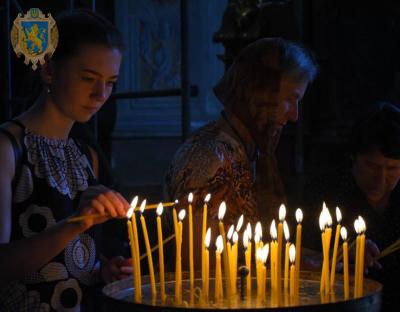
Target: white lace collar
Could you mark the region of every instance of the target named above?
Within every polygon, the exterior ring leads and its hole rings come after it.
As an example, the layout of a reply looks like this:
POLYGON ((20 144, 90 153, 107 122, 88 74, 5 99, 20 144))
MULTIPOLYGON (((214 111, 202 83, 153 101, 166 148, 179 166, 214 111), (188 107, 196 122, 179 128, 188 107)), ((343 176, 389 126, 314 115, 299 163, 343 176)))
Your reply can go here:
POLYGON ((26 128, 25 131, 24 143, 26 147, 28 160, 34 167, 34 172, 37 177, 45 179, 49 186, 57 189, 61 194, 66 195, 71 199, 74 199, 77 193, 84 190, 88 187, 88 180, 89 176, 88 172, 91 168, 86 156, 81 152, 75 142, 72 138, 64 139, 50 139, 37 134, 26 128))

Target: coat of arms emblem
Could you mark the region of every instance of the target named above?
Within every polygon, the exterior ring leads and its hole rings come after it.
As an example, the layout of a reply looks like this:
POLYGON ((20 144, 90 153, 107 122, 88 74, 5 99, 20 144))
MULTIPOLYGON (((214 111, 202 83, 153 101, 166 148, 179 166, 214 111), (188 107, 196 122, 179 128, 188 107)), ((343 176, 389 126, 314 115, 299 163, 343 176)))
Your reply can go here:
POLYGON ((19 58, 23 54, 25 58, 24 62, 27 66, 31 61, 33 70, 37 70, 37 63, 44 64, 46 55, 51 56, 54 52, 58 42, 58 32, 55 20, 53 18, 50 13, 46 16, 37 8, 30 8, 24 17, 20 12, 14 22, 11 31, 11 40, 14 50, 19 58))

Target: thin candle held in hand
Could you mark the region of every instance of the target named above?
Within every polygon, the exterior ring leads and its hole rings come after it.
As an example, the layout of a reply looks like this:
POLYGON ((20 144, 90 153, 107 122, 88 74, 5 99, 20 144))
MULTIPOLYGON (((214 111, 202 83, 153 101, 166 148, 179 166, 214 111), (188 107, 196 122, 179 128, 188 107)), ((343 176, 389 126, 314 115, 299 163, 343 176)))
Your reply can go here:
POLYGON ((138 196, 135 196, 132 201, 130 205, 131 209, 130 207, 131 212, 129 217, 127 218, 131 219, 131 223, 133 239, 134 249, 133 247, 134 257, 131 262, 134 263, 135 268, 137 272, 135 276, 135 301, 137 302, 141 302, 142 293, 141 292, 141 268, 139 256, 140 254, 138 234, 137 227, 135 211, 138 201, 138 196))

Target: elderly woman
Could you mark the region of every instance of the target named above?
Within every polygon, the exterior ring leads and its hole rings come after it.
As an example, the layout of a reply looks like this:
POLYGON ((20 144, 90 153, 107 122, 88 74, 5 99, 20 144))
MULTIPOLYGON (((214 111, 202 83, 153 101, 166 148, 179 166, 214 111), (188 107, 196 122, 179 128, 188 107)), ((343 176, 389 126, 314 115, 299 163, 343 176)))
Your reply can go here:
POLYGON ((225 107, 219 119, 208 124, 193 134, 178 150, 170 165, 166 179, 167 192, 172 199, 178 199, 186 204, 188 192, 194 192, 196 201, 194 205, 195 233, 200 233, 195 229, 200 226, 201 214, 201 204, 206 194, 212 193, 208 219, 211 226, 216 224, 219 205, 223 199, 227 205, 227 213, 224 219, 225 223, 234 223, 241 214, 252 221, 262 218, 263 222, 270 222, 271 211, 285 201, 283 188, 278 171, 274 152, 280 137, 281 130, 288 121, 296 121, 298 117, 298 105, 302 98, 308 85, 316 76, 317 66, 312 56, 306 49, 295 43, 279 38, 263 38, 245 47, 214 89, 216 95, 225 107))

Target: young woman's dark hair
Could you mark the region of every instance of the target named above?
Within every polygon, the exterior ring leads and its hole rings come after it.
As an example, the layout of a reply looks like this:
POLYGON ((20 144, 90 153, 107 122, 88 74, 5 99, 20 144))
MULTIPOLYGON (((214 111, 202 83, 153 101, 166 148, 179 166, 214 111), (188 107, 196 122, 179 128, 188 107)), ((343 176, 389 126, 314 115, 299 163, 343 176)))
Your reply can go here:
POLYGON ((349 148, 350 152, 353 157, 360 154, 364 154, 374 149, 378 150, 386 157, 394 159, 400 159, 400 109, 390 103, 383 102, 374 104, 367 113, 365 118, 355 127, 350 141, 349 148))

